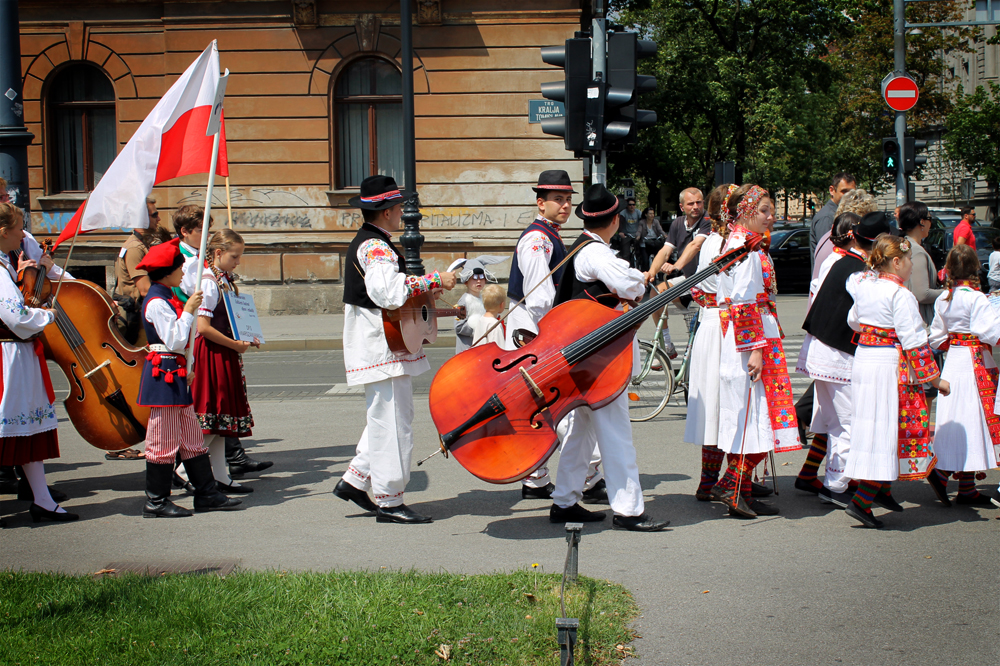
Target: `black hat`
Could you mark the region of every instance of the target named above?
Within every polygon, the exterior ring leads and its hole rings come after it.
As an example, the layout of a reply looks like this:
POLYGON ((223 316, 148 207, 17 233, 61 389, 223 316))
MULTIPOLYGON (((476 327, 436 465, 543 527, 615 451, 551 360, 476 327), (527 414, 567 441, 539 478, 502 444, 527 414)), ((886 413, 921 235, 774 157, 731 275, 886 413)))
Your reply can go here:
POLYGON ((382 210, 403 202, 412 196, 412 192, 400 190, 396 182, 392 177, 381 175, 375 175, 366 178, 360 183, 360 195, 349 199, 348 203, 351 207, 373 210, 382 210))
POLYGON ((567 172, 562 170, 545 170, 539 176, 537 187, 531 188, 538 194, 542 194, 549 191, 562 191, 570 193, 576 193, 573 188, 570 178, 567 172))
POLYGON ((608 191, 602 183, 595 183, 588 188, 581 203, 576 209, 575 214, 583 220, 598 221, 615 216, 625 208, 626 204, 624 200, 608 191))
POLYGON ((880 234, 891 232, 888 218, 884 212, 878 211, 865 214, 858 223, 852 226, 852 232, 855 237, 873 243, 880 234))

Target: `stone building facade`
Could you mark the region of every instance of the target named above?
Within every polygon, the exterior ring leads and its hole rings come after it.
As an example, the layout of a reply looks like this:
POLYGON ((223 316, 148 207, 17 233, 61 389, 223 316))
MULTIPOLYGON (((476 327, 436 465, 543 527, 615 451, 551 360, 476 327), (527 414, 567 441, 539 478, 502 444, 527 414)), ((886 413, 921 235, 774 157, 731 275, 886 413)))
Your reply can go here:
MULTIPOLYGON (((240 271, 255 293, 260 310, 277 314, 339 311, 344 250, 360 222, 360 214, 346 205, 361 178, 373 172, 391 172, 401 181, 399 4, 373 5, 342 0, 113 2, 24 0, 20 4, 22 61, 26 125, 36 138, 29 148, 32 231, 41 236, 57 234, 166 89, 213 39, 218 40, 221 66, 230 70, 225 106, 233 226, 249 245, 240 271)), ((425 266, 441 269, 461 255, 510 253, 519 232, 534 216, 532 185, 541 169, 565 168, 578 184, 582 179, 582 164, 563 149, 562 139, 543 135, 538 124, 528 123, 529 100, 540 100, 540 83, 561 78, 562 71, 542 63, 539 48, 561 43, 588 21, 587 2, 579 0, 417 0, 413 27, 417 182, 422 205, 425 266)), ((124 232, 81 235, 70 265, 93 279, 112 265, 124 232)), ((206 176, 173 180, 152 192, 165 216, 186 203, 205 203, 206 176)), ((218 178, 212 207, 216 228, 227 223, 225 184, 218 178)))

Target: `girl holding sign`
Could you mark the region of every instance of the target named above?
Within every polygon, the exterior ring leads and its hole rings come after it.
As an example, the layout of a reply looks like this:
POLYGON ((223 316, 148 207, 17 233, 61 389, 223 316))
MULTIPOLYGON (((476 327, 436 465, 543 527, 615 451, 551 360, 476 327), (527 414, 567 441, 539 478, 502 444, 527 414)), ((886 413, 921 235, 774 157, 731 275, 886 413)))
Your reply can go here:
POLYGON ((250 346, 260 346, 256 339, 252 342, 235 340, 226 310, 224 292, 238 293, 233 272, 239 265, 244 249, 243 237, 231 229, 223 229, 213 234, 208 244, 206 266, 201 285, 203 300, 198 310, 197 333, 194 350, 194 375, 193 390, 195 410, 203 432, 219 489, 228 493, 250 493, 253 489, 233 481, 228 473, 225 451, 225 437, 241 438, 251 435, 253 420, 247 396, 241 356, 250 346))

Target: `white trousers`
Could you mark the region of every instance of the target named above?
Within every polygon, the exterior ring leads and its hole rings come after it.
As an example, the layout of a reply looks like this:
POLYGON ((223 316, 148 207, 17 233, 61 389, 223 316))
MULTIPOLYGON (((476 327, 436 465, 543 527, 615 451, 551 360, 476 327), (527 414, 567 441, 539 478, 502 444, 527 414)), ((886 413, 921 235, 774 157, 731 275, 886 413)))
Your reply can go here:
POLYGON ((640 516, 644 511, 644 503, 640 484, 635 450, 632 439, 632 428, 629 420, 627 391, 623 391, 613 402, 597 410, 586 407, 579 408, 570 415, 575 417, 571 430, 564 441, 558 467, 556 488, 552 496, 554 503, 563 508, 568 508, 580 501, 595 439, 602 459, 609 500, 614 513, 623 516, 640 516))
MULTIPOLYGON (((600 451, 592 430, 580 434, 590 440, 589 444, 581 443, 581 446, 589 446, 591 451, 590 461, 582 490, 584 492, 591 489, 604 478, 604 474, 600 467, 601 461, 600 451)), ((547 463, 537 468, 533 473, 522 480, 524 486, 532 488, 543 488, 552 482, 547 463)), ((574 410, 558 423, 556 430, 560 443, 558 450, 562 451, 567 437, 574 436, 576 419, 575 415, 578 410, 574 410)), ((557 491, 561 484, 556 482, 557 491)))
POLYGON ((376 504, 381 507, 387 508, 401 505, 406 484, 409 480, 413 445, 412 432, 412 423, 414 415, 411 378, 406 375, 365 384, 367 424, 358 443, 356 453, 342 479, 354 487, 367 491, 370 487, 376 504))
POLYGON ((815 379, 814 384, 814 397, 812 423, 809 429, 815 433, 826 433, 828 437, 828 448, 824 479, 824 485, 830 490, 836 492, 846 492, 850 479, 844 473, 850 451, 850 437, 852 410, 852 396, 851 385, 815 379))

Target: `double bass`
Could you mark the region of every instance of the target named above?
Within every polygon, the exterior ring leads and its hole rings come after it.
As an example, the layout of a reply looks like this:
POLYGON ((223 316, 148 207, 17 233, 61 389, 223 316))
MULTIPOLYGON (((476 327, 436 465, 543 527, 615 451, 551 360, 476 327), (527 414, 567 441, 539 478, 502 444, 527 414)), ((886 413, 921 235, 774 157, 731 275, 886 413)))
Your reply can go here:
POLYGON ((744 246, 730 250, 688 279, 623 313, 589 300, 573 300, 557 306, 541 319, 537 336, 515 351, 505 351, 492 344, 474 347, 450 359, 438 371, 431 384, 429 400, 431 415, 440 436, 441 451, 451 455, 474 476, 492 483, 510 483, 524 478, 547 460, 558 444, 555 425, 572 410, 585 405, 595 410, 610 403, 623 391, 631 379, 633 334, 649 315, 688 291, 698 283, 740 261, 759 246, 761 237, 752 234, 744 246))
MULTIPOLYGON (((70 394, 63 403, 73 425, 87 442, 101 450, 116 451, 136 445, 145 439, 150 408, 136 405, 146 350, 130 346, 122 337, 115 323, 116 308, 108 294, 95 284, 81 280, 62 280, 55 304, 56 315, 54 323, 44 329, 41 339, 46 357, 60 366, 70 383, 70 394)), ((26 303, 32 307, 47 307, 56 288, 40 266, 25 268, 18 276, 26 303)), ((51 252, 51 238, 44 243, 45 253, 51 252)))

